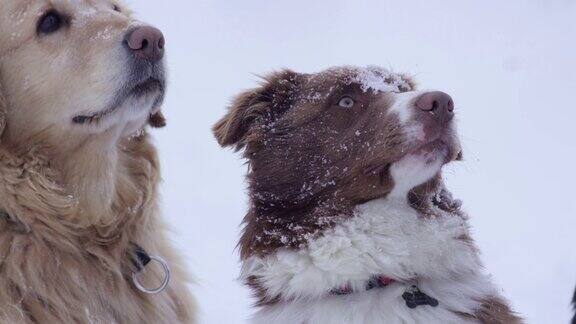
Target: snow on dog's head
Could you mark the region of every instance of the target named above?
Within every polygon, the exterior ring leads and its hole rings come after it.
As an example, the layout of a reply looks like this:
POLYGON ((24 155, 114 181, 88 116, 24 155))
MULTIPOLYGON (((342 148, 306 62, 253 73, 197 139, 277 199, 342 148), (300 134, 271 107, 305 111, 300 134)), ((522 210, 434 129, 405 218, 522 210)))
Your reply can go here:
POLYGON ((454 105, 450 96, 442 92, 416 91, 414 83, 410 78, 378 67, 359 68, 353 67, 338 67, 314 74, 302 74, 287 70, 269 75, 258 88, 247 91, 237 97, 227 115, 213 128, 221 146, 233 146, 238 150, 243 150, 250 167, 249 176, 252 208, 247 216, 245 233, 241 243, 243 256, 268 252, 282 246, 299 246, 309 237, 349 216, 354 206, 377 198, 388 197, 407 199, 411 190, 425 183, 434 182, 444 164, 456 158, 460 152, 453 125, 454 105))

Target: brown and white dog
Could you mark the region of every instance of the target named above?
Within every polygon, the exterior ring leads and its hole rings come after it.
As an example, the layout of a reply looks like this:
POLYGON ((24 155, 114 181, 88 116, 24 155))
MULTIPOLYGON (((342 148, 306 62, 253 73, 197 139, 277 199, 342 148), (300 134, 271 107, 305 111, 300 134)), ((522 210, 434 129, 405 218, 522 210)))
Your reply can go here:
POLYGON ((180 259, 172 248, 158 210, 157 189, 159 178, 158 157, 146 131, 147 125, 162 126, 164 121, 158 109, 163 99, 165 86, 164 57, 164 38, 161 32, 134 19, 128 9, 114 0, 0 0, 0 323, 187 323, 195 321, 194 303, 188 291, 186 275, 180 259), (155 295, 144 293, 167 279, 168 273, 159 258, 149 264, 150 256, 161 256, 172 270, 171 280, 165 290, 155 295))
POLYGON ((303 74, 285 71, 268 76, 260 87, 243 93, 235 100, 226 116, 214 126, 214 132, 220 144, 243 150, 249 166, 250 207, 239 245, 243 264, 242 277, 258 298, 258 310, 253 319, 254 323, 326 324, 343 323, 514 323, 520 322, 483 270, 476 246, 470 236, 467 219, 460 206, 443 186, 441 170, 444 165, 460 158, 460 148, 453 123, 454 104, 450 96, 441 92, 416 91, 414 82, 410 78, 375 67, 363 68, 341 67, 314 74, 303 74))

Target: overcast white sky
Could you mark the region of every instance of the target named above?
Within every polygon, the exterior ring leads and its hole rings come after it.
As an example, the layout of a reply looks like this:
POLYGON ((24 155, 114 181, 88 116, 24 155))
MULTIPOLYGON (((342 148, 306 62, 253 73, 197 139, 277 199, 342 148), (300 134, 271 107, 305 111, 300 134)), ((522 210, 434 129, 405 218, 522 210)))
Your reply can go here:
POLYGON ((165 109, 169 124, 167 128, 155 132, 163 163, 163 211, 177 233, 173 239, 184 252, 197 281, 195 292, 201 307, 201 323, 244 323, 251 312, 249 294, 236 280, 240 268, 235 248, 240 222, 246 209, 243 176, 245 169, 238 155, 220 149, 212 138, 210 127, 223 113, 231 97, 240 91, 255 85, 255 75, 286 67, 305 72, 314 72, 337 64, 379 65, 415 75, 423 88, 441 89, 455 98, 467 162, 455 164, 446 172, 449 185, 471 215, 475 236, 481 248, 486 266, 517 310, 532 323, 567 323, 570 315, 569 299, 576 282, 576 207, 575 201, 576 129, 576 2, 571 0, 485 1, 447 0, 442 1, 324 0, 309 1, 227 0, 180 0, 146 1, 128 0, 139 16, 162 29, 166 35, 171 82, 165 109))

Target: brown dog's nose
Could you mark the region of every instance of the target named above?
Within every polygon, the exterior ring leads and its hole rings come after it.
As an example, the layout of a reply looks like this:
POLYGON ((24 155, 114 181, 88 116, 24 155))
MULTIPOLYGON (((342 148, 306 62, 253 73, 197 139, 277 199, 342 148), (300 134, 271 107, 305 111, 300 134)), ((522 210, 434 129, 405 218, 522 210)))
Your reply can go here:
POLYGON ((447 94, 438 90, 433 92, 427 92, 420 96, 416 102, 416 105, 420 110, 434 114, 437 119, 442 122, 447 122, 453 119, 454 115, 454 103, 451 97, 447 94))
POLYGON ((164 55, 165 39, 162 33, 159 29, 149 26, 142 26, 134 29, 127 34, 126 40, 126 44, 129 50, 134 53, 137 57, 154 62, 161 60, 164 55))

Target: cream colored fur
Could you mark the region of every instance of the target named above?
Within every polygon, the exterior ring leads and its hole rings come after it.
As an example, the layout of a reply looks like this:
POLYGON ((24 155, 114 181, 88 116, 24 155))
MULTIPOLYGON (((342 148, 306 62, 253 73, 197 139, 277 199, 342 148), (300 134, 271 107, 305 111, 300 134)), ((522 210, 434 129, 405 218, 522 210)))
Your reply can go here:
MULTIPOLYGON (((113 202, 109 209, 103 208, 101 213, 106 214, 106 222, 85 225, 80 201, 65 188, 58 185, 59 173, 50 167, 49 162, 33 152, 22 156, 15 156, 3 148, 0 152, 0 205, 12 218, 0 220, 0 323, 169 323, 192 322, 194 315, 194 304, 187 290, 187 277, 178 257, 170 246, 164 225, 158 217, 157 196, 158 168, 156 154, 147 137, 143 136, 125 140, 118 152, 123 171, 114 174, 116 187, 113 202), (169 262, 174 275, 168 289, 157 296, 145 295, 134 289, 129 278, 132 270, 130 262, 131 242, 136 242, 144 247, 149 253, 162 256, 169 262)), ((161 272, 151 266, 145 269, 146 285, 157 285, 161 272)))
MULTIPOLYGON (((122 41, 129 29, 139 24, 124 7, 117 13, 112 2, 101 0, 0 0, 0 172, 0 207, 7 215, 0 215, 0 323, 192 323, 195 317, 194 302, 188 291, 188 280, 180 258, 171 247, 168 233, 159 215, 157 186, 159 181, 158 158, 145 129, 150 114, 156 110, 154 98, 145 96, 138 99, 127 99, 118 110, 95 125, 74 125, 71 118, 80 113, 96 113, 105 108, 125 81, 129 62, 122 41), (167 290, 157 295, 145 295, 134 288, 130 278, 132 271, 132 242, 141 245, 149 254, 158 255, 167 260, 174 275, 167 290), (55 9, 70 17, 72 24, 64 30, 42 37, 36 34, 37 21, 48 9, 55 9)), ((151 263, 141 275, 146 286, 156 286, 163 272, 151 263)))

